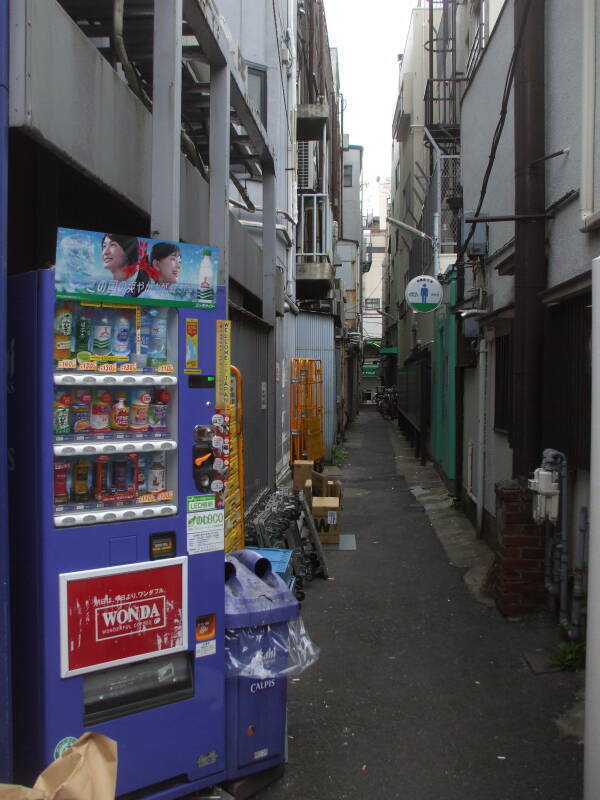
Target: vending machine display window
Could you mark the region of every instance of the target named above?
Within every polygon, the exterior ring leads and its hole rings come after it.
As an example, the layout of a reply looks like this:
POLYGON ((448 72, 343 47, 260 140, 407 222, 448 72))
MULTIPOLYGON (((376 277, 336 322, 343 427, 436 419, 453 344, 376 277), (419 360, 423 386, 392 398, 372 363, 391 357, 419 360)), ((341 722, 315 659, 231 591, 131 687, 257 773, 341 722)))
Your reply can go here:
POLYGON ((53 496, 56 527, 170 515, 176 513, 177 387, 177 309, 109 303, 90 303, 58 299, 54 311, 54 388, 53 429, 54 453, 53 496))

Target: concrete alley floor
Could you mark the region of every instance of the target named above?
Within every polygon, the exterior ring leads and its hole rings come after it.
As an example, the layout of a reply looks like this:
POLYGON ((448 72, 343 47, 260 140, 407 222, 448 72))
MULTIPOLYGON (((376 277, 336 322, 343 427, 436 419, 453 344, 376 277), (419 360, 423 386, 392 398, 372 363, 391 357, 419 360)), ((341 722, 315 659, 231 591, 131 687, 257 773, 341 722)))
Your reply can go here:
POLYGON ((320 662, 289 684, 289 762, 282 780, 260 793, 261 800, 364 800, 368 798, 398 798, 404 800, 532 800, 579 800, 581 793, 582 748, 576 727, 569 727, 582 687, 582 675, 556 672, 535 675, 524 660, 525 652, 542 652, 557 645, 560 636, 554 620, 543 614, 510 621, 476 595, 490 555, 462 516, 449 507, 447 496, 432 467, 420 467, 393 422, 384 421, 374 409, 363 408, 345 443, 343 532, 356 534, 357 550, 327 552, 331 580, 316 579, 308 586, 302 612, 309 634, 321 648, 320 662))

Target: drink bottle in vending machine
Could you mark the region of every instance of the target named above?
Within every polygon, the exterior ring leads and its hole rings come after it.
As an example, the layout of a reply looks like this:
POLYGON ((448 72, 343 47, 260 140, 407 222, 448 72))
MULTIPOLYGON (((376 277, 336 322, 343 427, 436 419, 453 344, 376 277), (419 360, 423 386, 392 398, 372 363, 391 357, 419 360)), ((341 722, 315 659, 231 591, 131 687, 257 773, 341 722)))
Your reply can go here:
POLYGON ((11 484, 11 526, 20 535, 12 537, 12 582, 21 617, 14 631, 13 651, 20 678, 15 690, 15 780, 28 785, 62 750, 86 731, 94 730, 117 740, 119 748, 117 795, 135 792, 146 798, 183 796, 219 782, 225 775, 223 528, 215 494, 208 481, 199 487, 190 457, 198 427, 210 427, 215 403, 215 332, 217 319, 224 316, 224 295, 202 258, 217 258, 214 248, 174 244, 111 233, 58 229, 56 267, 13 277, 9 289, 9 328, 14 336, 15 371, 9 411, 10 442, 15 464, 11 484), (178 267, 161 280, 161 254, 167 249, 179 252, 178 267), (186 356, 186 334, 196 330, 198 349, 193 362, 186 356), (118 257, 127 262, 127 269, 109 271, 118 257), (210 625, 197 626, 197 619, 210 620, 210 625), (199 525, 210 512, 210 526, 199 525), (200 299, 199 273, 205 283, 200 299))

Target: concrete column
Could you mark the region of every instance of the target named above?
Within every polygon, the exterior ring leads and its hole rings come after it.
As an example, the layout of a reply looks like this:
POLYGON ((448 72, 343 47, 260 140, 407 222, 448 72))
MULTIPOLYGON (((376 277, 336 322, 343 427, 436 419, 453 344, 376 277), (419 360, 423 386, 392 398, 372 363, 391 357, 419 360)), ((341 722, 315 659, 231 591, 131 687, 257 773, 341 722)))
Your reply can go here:
POLYGON ((211 67, 210 92, 209 158, 210 170, 209 201, 209 245, 219 247, 219 267, 218 284, 225 286, 225 303, 226 313, 228 317, 229 275, 229 202, 230 142, 230 73, 227 65, 211 67))
POLYGON ((276 202, 275 191, 276 185, 275 174, 267 165, 263 165, 263 233, 262 237, 263 255, 263 319, 272 326, 275 322, 275 280, 276 258, 276 202))
POLYGON ((152 238, 163 238, 179 242, 181 132, 181 65, 182 43, 182 0, 155 0, 154 7, 153 80, 153 115, 151 230, 152 238))
POLYGON ((276 419, 276 363, 278 358, 277 347, 275 304, 276 237, 276 198, 275 193, 276 185, 275 174, 271 165, 263 164, 263 234, 262 238, 263 252, 263 318, 271 327, 268 342, 268 408, 267 412, 268 422, 268 481, 271 486, 275 480, 276 431, 281 431, 276 419))

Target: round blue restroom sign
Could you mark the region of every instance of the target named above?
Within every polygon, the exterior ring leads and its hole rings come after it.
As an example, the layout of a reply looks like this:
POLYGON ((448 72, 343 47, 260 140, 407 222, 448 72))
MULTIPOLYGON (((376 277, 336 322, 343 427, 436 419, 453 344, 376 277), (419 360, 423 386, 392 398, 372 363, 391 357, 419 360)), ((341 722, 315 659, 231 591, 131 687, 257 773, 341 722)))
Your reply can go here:
POLYGON ((426 275, 422 275, 414 278, 406 285, 405 296, 406 302, 414 311, 421 312, 429 312, 433 311, 439 307, 443 300, 443 288, 437 279, 426 275))

